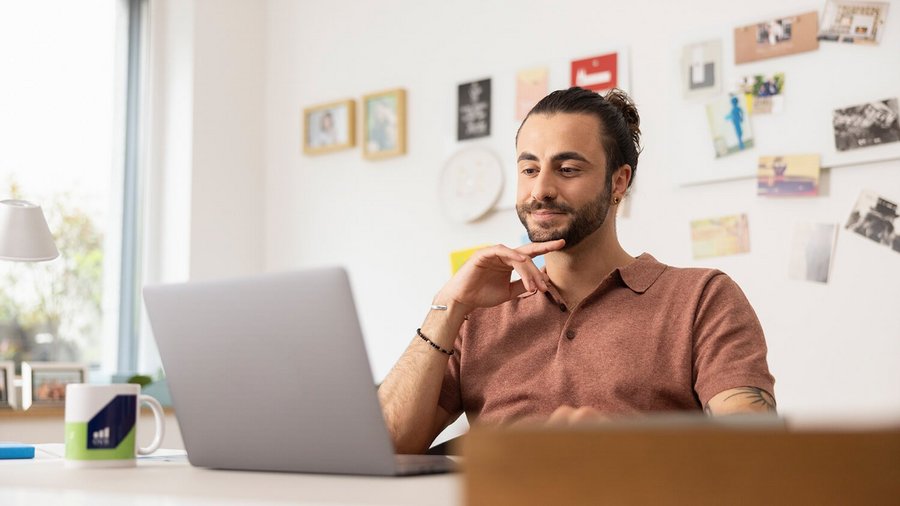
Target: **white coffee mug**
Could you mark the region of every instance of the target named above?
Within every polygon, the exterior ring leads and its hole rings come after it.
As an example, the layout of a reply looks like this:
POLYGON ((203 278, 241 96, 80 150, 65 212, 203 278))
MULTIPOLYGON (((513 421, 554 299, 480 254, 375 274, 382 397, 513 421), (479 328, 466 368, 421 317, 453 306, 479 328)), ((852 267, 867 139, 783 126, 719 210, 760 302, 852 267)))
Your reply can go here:
POLYGON ((136 384, 116 384, 104 385, 70 384, 66 386, 65 411, 65 461, 67 467, 132 467, 136 465, 136 455, 146 455, 158 450, 164 436, 165 425, 162 407, 155 398, 140 394, 141 386, 136 384), (142 448, 137 445, 137 424, 141 402, 149 405, 154 415, 156 432, 150 447, 142 448))

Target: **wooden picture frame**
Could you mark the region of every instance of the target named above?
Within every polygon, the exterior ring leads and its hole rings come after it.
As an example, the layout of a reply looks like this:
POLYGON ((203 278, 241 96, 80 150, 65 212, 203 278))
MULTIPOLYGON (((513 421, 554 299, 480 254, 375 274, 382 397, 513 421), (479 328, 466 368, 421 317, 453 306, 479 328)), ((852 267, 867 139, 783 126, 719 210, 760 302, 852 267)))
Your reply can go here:
POLYGON ((305 154, 312 155, 327 153, 356 146, 355 100, 349 99, 314 106, 304 109, 303 118, 303 150, 305 154))
POLYGON ((406 90, 398 88, 375 93, 363 96, 361 105, 363 112, 363 156, 367 159, 380 159, 406 154, 406 90))
POLYGON ((11 408, 15 409, 18 405, 15 384, 15 364, 11 361, 0 361, 0 409, 11 408))
POLYGON ((65 402, 65 385, 73 383, 86 383, 88 378, 88 368, 85 364, 77 363, 51 362, 22 362, 22 409, 26 410, 34 406, 63 406, 65 402))

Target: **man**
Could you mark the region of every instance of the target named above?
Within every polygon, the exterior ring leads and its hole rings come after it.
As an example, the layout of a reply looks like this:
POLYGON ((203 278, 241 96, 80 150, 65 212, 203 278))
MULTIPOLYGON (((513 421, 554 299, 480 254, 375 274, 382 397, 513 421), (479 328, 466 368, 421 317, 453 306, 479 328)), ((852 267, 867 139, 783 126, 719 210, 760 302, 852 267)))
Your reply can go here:
POLYGON ((496 424, 538 419, 561 424, 655 411, 702 410, 710 414, 774 411, 773 380, 767 369, 765 341, 757 317, 737 285, 722 272, 706 269, 677 269, 660 263, 646 253, 634 259, 618 244, 614 215, 636 173, 640 137, 638 110, 625 94, 615 89, 604 96, 579 88, 552 92, 534 107, 521 125, 516 140, 518 175, 517 212, 533 243, 514 249, 499 245, 477 251, 434 298, 433 305, 412 343, 382 384, 378 394, 398 453, 422 453, 443 429, 465 410, 470 420, 496 424), (538 270, 531 258, 545 254, 546 271, 538 270), (511 282, 513 270, 522 278, 511 282))

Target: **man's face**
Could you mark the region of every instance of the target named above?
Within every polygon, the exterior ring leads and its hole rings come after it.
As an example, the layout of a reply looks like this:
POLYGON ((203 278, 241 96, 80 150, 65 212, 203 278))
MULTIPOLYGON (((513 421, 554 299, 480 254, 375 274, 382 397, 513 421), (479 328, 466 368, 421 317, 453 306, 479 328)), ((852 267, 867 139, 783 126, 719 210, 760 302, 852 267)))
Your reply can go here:
POLYGON ((517 145, 518 193, 516 209, 520 220, 526 228, 531 242, 544 242, 562 238, 566 240, 565 248, 573 247, 602 226, 609 212, 611 192, 606 175, 606 157, 600 139, 599 121, 595 117, 585 114, 558 113, 550 115, 539 114, 529 117, 519 132, 517 145))

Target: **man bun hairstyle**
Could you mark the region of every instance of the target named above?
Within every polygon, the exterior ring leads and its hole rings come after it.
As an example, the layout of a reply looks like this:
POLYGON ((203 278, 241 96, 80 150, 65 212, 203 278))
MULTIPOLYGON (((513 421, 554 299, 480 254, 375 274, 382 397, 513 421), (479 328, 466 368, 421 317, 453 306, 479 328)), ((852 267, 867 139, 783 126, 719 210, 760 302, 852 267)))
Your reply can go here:
POLYGON ((532 114, 551 115, 557 113, 586 114, 592 115, 599 119, 601 140, 607 159, 607 182, 611 181, 612 175, 620 166, 627 164, 631 167, 632 173, 629 183, 630 187, 636 175, 638 158, 641 151, 640 142, 640 118, 635 104, 625 92, 617 88, 612 89, 604 95, 579 87, 572 87, 565 90, 557 90, 546 96, 534 106, 523 121, 522 126, 532 114))

